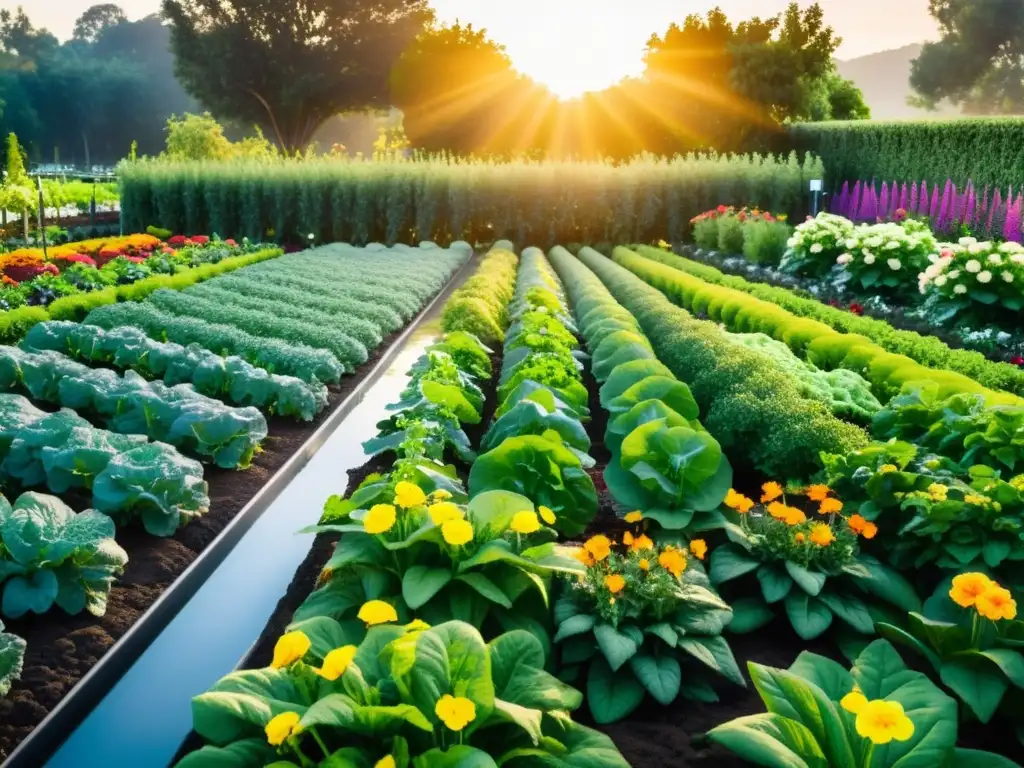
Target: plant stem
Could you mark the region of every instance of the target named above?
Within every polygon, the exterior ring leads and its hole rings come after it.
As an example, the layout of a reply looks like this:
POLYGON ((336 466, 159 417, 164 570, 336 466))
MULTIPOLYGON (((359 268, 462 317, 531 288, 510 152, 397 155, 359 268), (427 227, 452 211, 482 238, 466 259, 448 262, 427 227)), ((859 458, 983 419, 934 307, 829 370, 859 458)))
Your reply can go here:
POLYGON ((981 629, 981 618, 975 609, 972 619, 971 646, 974 650, 979 650, 981 629))
POLYGON ((322 751, 325 757, 329 757, 332 754, 328 748, 314 728, 310 728, 309 731, 313 736, 318 745, 322 751))

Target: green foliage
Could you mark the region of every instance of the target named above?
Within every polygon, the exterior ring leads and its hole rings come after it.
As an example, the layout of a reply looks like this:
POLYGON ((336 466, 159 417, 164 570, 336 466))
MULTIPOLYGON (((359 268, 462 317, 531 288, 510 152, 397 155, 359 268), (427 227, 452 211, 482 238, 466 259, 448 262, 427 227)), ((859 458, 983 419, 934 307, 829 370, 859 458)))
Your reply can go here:
MULTIPOLYGON (((752 463, 767 474, 808 478, 818 470, 820 451, 836 452, 832 446, 854 451, 868 442, 862 430, 838 420, 819 402, 805 398, 782 370, 767 364, 763 355, 733 345, 715 324, 696 320, 690 314, 673 306, 661 292, 643 282, 627 269, 587 248, 580 252, 580 260, 598 274, 618 301, 635 315, 661 361, 691 389, 702 414, 705 427, 719 443, 727 456, 738 450, 744 452, 752 463)), ((636 269, 644 260, 624 248, 615 250, 616 259, 636 269)))
MULTIPOLYGON (((9 618, 19 618, 27 613, 44 614, 55 605, 72 615, 85 611, 95 616, 104 615, 111 586, 116 576, 121 574, 128 560, 127 553, 114 542, 115 525, 107 516, 94 510, 76 513, 55 497, 29 492, 18 497, 13 505, 0 494, 0 582, 3 593, 0 611, 9 618)), ((0 679, 9 677, 0 672, 0 679)))
POLYGON ((960 373, 992 389, 1000 389, 1019 394, 1024 393, 1024 372, 1009 364, 988 361, 981 353, 950 348, 938 338, 895 329, 887 322, 850 313, 798 295, 790 290, 759 283, 749 282, 741 277, 726 275, 713 267, 657 249, 639 246, 636 251, 646 257, 692 275, 703 281, 741 291, 777 305, 796 315, 823 322, 846 336, 821 339, 808 345, 807 356, 810 362, 825 368, 837 365, 852 347, 862 344, 866 338, 889 352, 906 356, 930 368, 947 369, 960 373))
POLYGON ((742 252, 744 243, 744 224, 736 216, 725 216, 718 219, 718 230, 717 249, 726 253, 738 253, 742 252))
POLYGON ((149 534, 170 537, 183 524, 207 511, 209 503, 202 467, 198 462, 184 457, 168 444, 148 443, 143 436, 120 435, 94 428, 70 409, 47 415, 35 408, 20 395, 0 394, 0 413, 5 427, 0 434, 0 474, 27 487, 46 485, 54 493, 63 493, 72 488, 92 489, 92 507, 124 524, 138 516, 149 534))
POLYGON ((274 414, 310 421, 328 405, 328 392, 323 384, 306 382, 292 376, 281 376, 256 367, 237 356, 223 357, 196 345, 184 346, 152 340, 139 328, 127 326, 108 331, 98 326, 56 321, 40 323, 29 331, 21 345, 27 350, 60 352, 80 361, 136 371, 149 379, 162 379, 166 385, 190 384, 201 394, 243 406, 253 406, 274 414))
POLYGON ((659 549, 638 532, 630 551, 604 551, 596 539, 589 540, 579 552, 588 563, 585 576, 565 581, 565 589, 554 608, 557 624, 555 643, 562 648, 562 678, 572 680, 587 670, 587 703, 596 722, 606 724, 631 715, 648 693, 659 705, 668 706, 680 696, 705 702, 718 700, 710 681, 719 675, 740 686, 746 684, 722 632, 732 618, 732 610, 715 592, 701 566, 688 562, 685 554, 668 545, 659 549), (590 554, 591 549, 601 555, 599 559, 590 554))
POLYGON ((924 180, 931 184, 944 184, 949 178, 961 186, 971 179, 976 186, 990 185, 1002 188, 1018 184, 1024 172, 1024 160, 1014 148, 1024 142, 1024 120, 1016 117, 1000 118, 968 118, 952 120, 892 121, 858 121, 792 125, 787 128, 797 150, 811 152, 820 157, 828 170, 829 185, 837 188, 843 181, 859 179, 893 179, 924 180))
POLYGON ((759 220, 746 223, 743 229, 743 236, 742 253, 750 263, 765 265, 778 265, 782 259, 788 246, 788 241, 792 234, 792 228, 784 222, 759 220))
POLYGON ((19 679, 23 668, 23 663, 26 644, 23 639, 13 634, 4 632, 4 626, 0 621, 0 698, 6 695, 15 681, 19 679))
POLYGON ((507 307, 514 294, 518 259, 511 250, 496 247, 485 256, 478 269, 449 299, 445 305, 442 317, 442 327, 446 332, 463 331, 472 334, 486 344, 504 341, 504 332, 508 325, 507 307))
POLYGON ((402 768, 448 768, 516 763, 583 768, 628 768, 608 737, 572 722, 568 714, 582 703, 580 694, 545 671, 545 651, 539 639, 523 629, 507 632, 486 644, 474 625, 454 620, 434 627, 383 625, 365 630, 323 619, 293 625, 290 630, 305 634, 310 647, 301 658, 276 668, 233 672, 192 701, 193 728, 209 744, 177 764, 185 768, 227 763, 243 768, 259 768, 286 757, 297 761, 313 755, 328 761, 368 767, 389 756, 402 768), (278 749, 268 745, 265 730, 274 716, 293 712, 297 726, 278 749), (461 722, 449 717, 442 706, 453 698, 471 713, 461 722), (351 663, 336 666, 331 652, 354 653, 351 663))
POLYGON ((94 369, 76 362, 55 351, 29 352, 13 347, 0 347, 0 390, 24 389, 35 399, 91 414, 113 431, 121 434, 142 435, 199 456, 206 457, 224 469, 248 468, 267 435, 267 420, 254 408, 233 408, 197 392, 188 384, 170 387, 158 382, 150 383, 133 371, 121 376, 106 369, 94 369))
POLYGON ((987 768, 1011 768, 1013 762, 995 754, 956 748, 958 719, 956 703, 921 673, 907 669, 896 650, 885 640, 876 640, 861 653, 849 672, 831 659, 804 651, 787 671, 749 662, 748 669, 768 713, 742 717, 708 731, 709 741, 725 747, 753 764, 776 768, 783 765, 828 766, 836 768, 859 768, 941 764, 977 766, 987 768), (908 739, 875 745, 859 731, 860 718, 842 707, 842 699, 857 689, 867 701, 897 702, 913 727, 908 739))
POLYGON ((909 383, 931 382, 938 386, 941 397, 956 394, 982 394, 990 403, 1018 404, 1021 399, 1005 393, 987 389, 966 375, 952 371, 927 368, 909 357, 888 352, 868 338, 839 332, 819 320, 800 317, 774 303, 756 297, 725 284, 712 284, 692 273, 674 268, 675 258, 657 249, 641 248, 639 254, 620 247, 615 253, 615 259, 662 291, 675 302, 695 312, 706 311, 711 320, 724 323, 729 330, 743 333, 760 332, 786 343, 793 351, 823 369, 845 368, 863 376, 871 383, 873 393, 884 403, 909 383))

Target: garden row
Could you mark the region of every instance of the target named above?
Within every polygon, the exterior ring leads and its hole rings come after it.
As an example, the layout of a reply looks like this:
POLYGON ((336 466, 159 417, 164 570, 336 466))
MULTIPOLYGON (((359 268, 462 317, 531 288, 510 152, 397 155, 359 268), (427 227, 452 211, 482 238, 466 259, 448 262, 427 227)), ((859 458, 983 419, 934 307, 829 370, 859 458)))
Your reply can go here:
MULTIPOLYGON (((526 250, 519 261, 500 243, 445 309, 444 334, 412 367, 408 386, 365 450, 374 456, 349 494, 328 499, 311 557, 317 577, 298 583, 298 599, 284 605, 286 630, 252 660, 267 667, 234 672, 193 702, 194 728, 206 743, 179 763, 186 766, 294 764, 600 766, 688 764, 683 759, 729 764, 728 751, 763 765, 911 765, 915 760, 996 768, 1016 764, 997 755, 957 747, 958 702, 922 673, 910 671, 884 636, 924 653, 945 686, 965 702, 963 717, 988 722, 1011 713, 1020 625, 1006 584, 1014 585, 1018 528, 990 524, 994 512, 1015 520, 1021 503, 1016 484, 1001 481, 991 454, 957 452, 956 439, 912 426, 920 412, 899 389, 927 370, 910 360, 868 357, 872 365, 814 365, 805 354, 815 340, 800 320, 778 340, 764 332, 782 319, 715 294, 707 302, 738 323, 699 320, 667 299, 687 296, 655 262, 621 248, 611 260, 592 250, 526 250), (687 717, 720 698, 731 708, 707 708, 708 748, 688 734, 687 717), (748 672, 769 713, 750 692, 733 648, 738 643, 749 660, 771 652, 772 665, 750 663, 748 672), (872 443, 864 425, 897 432, 904 442, 872 443), (967 670, 1003 680, 982 691, 966 678, 967 670), (813 640, 833 658, 796 651, 813 640), (856 661, 848 672, 835 643, 856 661)), ((965 377, 947 374, 944 387, 996 397, 965 377)))
POLYGON ((99 304, 81 322, 45 321, 33 326, 19 347, 0 347, 0 470, 6 487, 22 495, 0 504, 0 613, 9 621, 5 641, 18 652, 0 654, 0 688, 14 687, 0 705, 0 752, 9 752, 245 505, 355 385, 392 338, 438 293, 469 256, 468 246, 446 250, 427 246, 360 249, 338 246, 262 260, 208 280, 139 292, 135 300, 99 304), (55 647, 52 637, 78 637, 71 650, 55 647), (30 493, 35 488, 61 497, 30 493))

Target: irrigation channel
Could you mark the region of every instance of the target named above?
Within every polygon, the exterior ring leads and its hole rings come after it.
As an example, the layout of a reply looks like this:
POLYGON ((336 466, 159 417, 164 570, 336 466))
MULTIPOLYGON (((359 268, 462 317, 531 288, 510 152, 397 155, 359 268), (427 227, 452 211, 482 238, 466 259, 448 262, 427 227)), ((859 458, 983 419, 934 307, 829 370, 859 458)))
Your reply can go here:
POLYGON ((190 700, 235 668, 243 665, 315 539, 295 532, 318 521, 326 498, 345 491, 347 472, 368 461, 361 442, 374 436, 387 404, 397 399, 407 383, 409 368, 440 333, 441 310, 449 296, 476 270, 478 258, 467 260, 438 295, 393 342, 367 374, 315 432, 180 577, 20 745, 0 768, 165 768, 191 731, 190 700))

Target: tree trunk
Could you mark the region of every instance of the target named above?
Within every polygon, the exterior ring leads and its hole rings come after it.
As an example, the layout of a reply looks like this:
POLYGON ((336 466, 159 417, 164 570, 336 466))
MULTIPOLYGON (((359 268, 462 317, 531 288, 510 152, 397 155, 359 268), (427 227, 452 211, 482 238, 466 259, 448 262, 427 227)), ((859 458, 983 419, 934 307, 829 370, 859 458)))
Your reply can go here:
POLYGON ((282 151, 287 151, 287 147, 272 108, 265 98, 251 88, 246 91, 259 101, 267 113, 276 139, 282 151))
POLYGON ((87 136, 84 130, 81 135, 83 141, 85 156, 85 162, 87 169, 91 169, 91 161, 89 144, 87 136))

